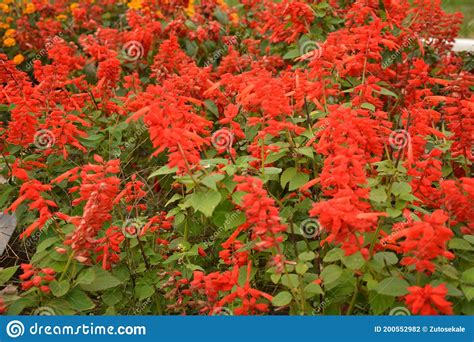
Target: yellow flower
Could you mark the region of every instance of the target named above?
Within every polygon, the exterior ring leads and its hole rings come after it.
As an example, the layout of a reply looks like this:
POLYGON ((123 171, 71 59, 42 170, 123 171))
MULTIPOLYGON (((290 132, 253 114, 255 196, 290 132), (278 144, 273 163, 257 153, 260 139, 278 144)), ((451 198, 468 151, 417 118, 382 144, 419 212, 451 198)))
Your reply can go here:
POLYGON ((67 20, 67 16, 63 14, 59 14, 61 15, 57 15, 56 18, 58 21, 63 21, 67 20))
POLYGON ((9 24, 5 23, 0 23, 0 29, 8 29, 9 28, 9 24))
POLYGON ((9 13, 10 11, 10 9, 8 5, 4 3, 0 3, 0 10, 4 12, 5 13, 9 13))
POLYGON ((16 42, 14 38, 6 38, 3 42, 4 46, 9 47, 11 47, 16 45, 16 42))
POLYGON ((158 10, 154 13, 156 14, 158 18, 164 18, 164 17, 161 11, 159 10, 158 10))
POLYGON ((185 12, 188 16, 192 17, 195 13, 194 0, 189 0, 189 2, 188 6, 185 10, 185 12))
POLYGON ((15 34, 16 30, 14 29, 9 29, 5 32, 4 36, 7 37, 13 37, 15 34))
POLYGON ((21 64, 24 60, 25 59, 23 55, 22 54, 18 54, 13 58, 13 63, 14 61, 15 65, 17 65, 21 64))
POLYGON ((9 16, 9 17, 6 18, 6 20, 9 24, 10 23, 14 21, 14 18, 9 16))
POLYGON ((79 5, 79 4, 75 2, 76 3, 72 3, 70 6, 70 10, 72 11, 80 6, 79 5))
POLYGON ((234 24, 237 24, 239 21, 239 17, 237 13, 232 13, 230 14, 231 20, 234 24))
POLYGON ((216 0, 217 4, 223 9, 227 9, 228 7, 224 0, 216 0))
POLYGON ((127 6, 131 9, 137 10, 142 8, 142 0, 131 0, 133 1, 129 2, 127 6))
POLYGON ((35 5, 32 3, 28 3, 24 12, 24 13, 29 14, 34 13, 36 9, 35 5))
POLYGON ((3 3, 9 4, 13 3, 14 0, 4 0, 3 3))

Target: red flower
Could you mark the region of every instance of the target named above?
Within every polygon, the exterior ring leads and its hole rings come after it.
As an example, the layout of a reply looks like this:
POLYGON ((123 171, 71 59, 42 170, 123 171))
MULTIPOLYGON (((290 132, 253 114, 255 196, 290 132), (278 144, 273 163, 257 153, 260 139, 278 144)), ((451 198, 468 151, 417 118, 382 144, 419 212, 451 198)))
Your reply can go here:
POLYGON ((454 234, 451 229, 447 228, 445 224, 448 218, 442 210, 437 210, 431 215, 424 215, 423 220, 414 222, 398 233, 400 237, 406 238, 399 243, 400 249, 405 255, 401 261, 401 265, 410 265, 414 264, 419 272, 427 271, 433 273, 435 269, 435 265, 433 264, 432 260, 438 257, 445 257, 449 259, 453 259, 455 255, 447 250, 447 243, 454 234))
POLYGON ((410 294, 405 296, 405 302, 413 314, 428 315, 437 315, 440 313, 449 315, 453 314, 452 303, 446 300, 445 297, 448 291, 444 283, 437 287, 433 287, 429 284, 424 287, 414 286, 408 288, 410 294))

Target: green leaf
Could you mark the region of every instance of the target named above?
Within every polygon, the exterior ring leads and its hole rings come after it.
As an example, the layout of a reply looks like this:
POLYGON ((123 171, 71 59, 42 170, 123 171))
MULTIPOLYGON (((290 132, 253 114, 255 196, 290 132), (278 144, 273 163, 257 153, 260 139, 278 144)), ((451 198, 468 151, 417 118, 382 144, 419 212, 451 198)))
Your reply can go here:
POLYGON ((381 264, 382 266, 389 265, 394 265, 398 263, 398 259, 395 253, 391 252, 379 252, 374 255, 374 260, 381 264))
POLYGON ((58 237, 51 237, 46 239, 37 245, 36 251, 37 253, 45 250, 56 242, 59 241, 58 237))
POLYGON ((214 102, 208 99, 204 101, 205 108, 217 118, 219 117, 219 114, 218 109, 214 102))
POLYGON ((328 285, 338 280, 341 276, 343 272, 342 268, 340 266, 336 265, 329 265, 322 270, 321 275, 320 275, 323 280, 325 285, 328 285))
POLYGON ((344 256, 342 259, 343 264, 349 269, 354 270, 359 269, 365 264, 365 260, 360 252, 347 256, 344 256))
POLYGON ((391 296, 388 296, 380 294, 374 291, 370 291, 369 294, 369 301, 371 309, 372 310, 374 315, 379 315, 383 313, 389 308, 392 306, 395 301, 395 298, 391 296))
POLYGON ((473 299, 474 299, 474 286, 462 285, 461 284, 461 289, 466 297, 467 300, 470 301, 473 299))
POLYGON ((49 284, 49 286, 53 295, 56 297, 60 297, 64 295, 68 292, 70 287, 69 282, 68 280, 64 280, 60 281, 54 281, 49 284))
POLYGON ((300 148, 296 148, 295 151, 312 159, 314 158, 314 149, 311 147, 298 147, 300 148))
POLYGON ((289 288, 295 288, 297 287, 299 283, 299 279, 298 275, 294 274, 284 274, 281 279, 281 283, 285 286, 289 288))
POLYGON ((135 287, 135 295, 137 299, 141 301, 152 296, 154 293, 155 292, 153 286, 149 284, 143 283, 138 283, 135 287))
POLYGON ((461 281, 465 283, 467 283, 474 284, 474 267, 463 272, 461 276, 461 281))
POLYGON ((448 245, 450 249, 465 250, 474 250, 473 246, 467 241, 463 239, 458 238, 454 238, 449 241, 448 245))
POLYGON ((160 175, 165 175, 175 173, 178 169, 179 168, 175 167, 171 169, 166 165, 164 166, 150 174, 151 175, 147 178, 149 179, 160 175))
POLYGON ((288 183, 292 177, 294 177, 297 171, 296 168, 292 167, 288 168, 282 173, 280 181, 282 188, 285 188, 288 183))
POLYGON ((70 307, 75 310, 80 312, 93 309, 95 306, 94 302, 88 297, 86 293, 79 289, 74 289, 68 293, 64 298, 68 302, 70 307))
POLYGON ((216 183, 223 180, 225 177, 225 175, 219 174, 212 174, 203 178, 201 182, 212 190, 217 191, 216 183))
POLYGON ((377 286, 376 291, 380 294, 390 296, 402 296, 408 293, 408 287, 410 286, 408 282, 398 277, 390 277, 381 281, 377 286))
POLYGON ((87 268, 82 271, 79 274, 76 281, 78 283, 76 284, 83 285, 81 284, 87 285, 91 284, 94 281, 95 277, 95 273, 94 268, 87 268))
POLYGON ((94 272, 95 276, 94 280, 89 284, 81 284, 81 288, 86 291, 91 292, 101 291, 106 289, 115 287, 120 285, 122 283, 118 279, 108 272, 99 267, 93 267, 94 272))
POLYGON ((376 111, 374 110, 376 109, 374 105, 370 103, 362 103, 361 106, 361 108, 367 109, 372 111, 376 111))
POLYGON ((398 196, 406 194, 410 194, 412 190, 410 184, 403 182, 396 182, 392 184, 391 192, 398 197, 398 196))
POLYGON ((316 258, 316 254, 315 253, 311 251, 306 251, 308 252, 303 252, 299 254, 298 258, 303 261, 310 261, 315 259, 316 258))
POLYGON ((219 192, 213 190, 205 192, 197 192, 190 196, 190 201, 191 205, 195 210, 203 213, 206 217, 210 217, 221 200, 223 198, 219 192))
POLYGON ((474 235, 465 235, 462 237, 470 243, 474 245, 474 235))
POLYGON ((385 88, 381 87, 380 86, 380 91, 378 91, 374 89, 375 92, 379 92, 381 94, 394 97, 394 98, 398 98, 397 94, 396 94, 393 92, 385 88))
POLYGON ((295 49, 291 50, 289 50, 283 57, 283 59, 292 59, 296 58, 300 56, 300 52, 298 48, 295 49))
POLYGON ((307 299, 319 294, 324 294, 324 292, 321 287, 321 286, 313 282, 309 283, 311 284, 306 285, 304 289, 303 290, 305 298, 306 299, 307 299))
POLYGON ((282 172, 282 170, 281 168, 271 167, 265 167, 263 171, 265 175, 273 175, 278 174, 282 172))
POLYGON ((118 288, 112 288, 107 290, 106 289, 101 297, 104 303, 110 306, 113 306, 123 300, 123 295, 122 291, 118 288))
POLYGON ((279 307, 287 305, 291 302, 293 298, 290 292, 286 291, 283 291, 279 293, 274 297, 273 296, 272 303, 273 305, 279 307))
POLYGON ((297 189, 305 184, 309 181, 309 175, 304 173, 299 173, 294 176, 294 177, 290 179, 289 186, 289 191, 292 191, 297 189))
POLYGON ((336 261, 341 260, 344 255, 344 251, 343 250, 339 248, 335 248, 335 249, 330 250, 326 255, 323 260, 324 262, 328 263, 336 261))
POLYGON ((374 202, 380 203, 384 203, 387 199, 387 195, 385 189, 386 188, 380 187, 376 188, 373 188, 370 193, 370 200, 374 202))
POLYGON ((295 268, 296 273, 302 275, 306 273, 309 267, 304 263, 298 263, 295 268))
POLYGON ((17 270, 19 266, 14 266, 6 268, 0 270, 0 286, 5 284, 15 273, 17 270))

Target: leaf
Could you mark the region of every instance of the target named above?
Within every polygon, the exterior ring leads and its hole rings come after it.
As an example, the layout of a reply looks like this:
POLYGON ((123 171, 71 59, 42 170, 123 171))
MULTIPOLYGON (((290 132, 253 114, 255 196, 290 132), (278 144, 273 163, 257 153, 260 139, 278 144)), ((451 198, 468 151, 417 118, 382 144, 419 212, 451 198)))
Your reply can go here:
MULTIPOLYGON (((380 86, 380 91, 379 93, 384 95, 391 96, 395 98, 398 98, 398 95, 391 91, 385 88, 381 87, 380 86)), ((379 92, 378 91, 374 89, 375 92, 379 92)))
POLYGON ((216 183, 223 180, 225 177, 225 175, 219 174, 212 174, 203 178, 201 182, 212 190, 217 191, 216 183))
POLYGON ((299 279, 297 275, 295 274, 284 274, 281 279, 281 283, 285 286, 289 288, 295 288, 297 287, 299 283, 299 279))
POLYGON ((87 268, 82 271, 79 274, 76 281, 78 283, 76 284, 81 284, 88 285, 92 283, 94 281, 95 277, 95 273, 93 268, 87 268))
POLYGON ((137 299, 141 301, 152 296, 154 293, 155 292, 153 286, 149 284, 143 283, 138 283, 135 287, 135 295, 137 299))
POLYGON ((49 247, 59 240, 57 237, 51 237, 46 239, 37 245, 36 251, 37 253, 47 249, 49 247))
POLYGON ((306 252, 303 252, 299 254, 298 258, 303 261, 307 261, 314 260, 316 256, 316 254, 314 252, 310 251, 306 252))
POLYGON ((219 117, 219 114, 218 109, 214 102, 208 99, 204 101, 205 108, 217 118, 219 117))
POLYGON ((408 293, 408 287, 410 286, 408 282, 398 277, 390 277, 383 280, 377 285, 376 290, 379 294, 396 297, 397 296, 402 296, 408 293))
POLYGON ((367 109, 372 111, 376 111, 374 110, 376 109, 374 105, 370 103, 362 103, 361 106, 361 108, 367 109))
POLYGON ((290 167, 283 172, 281 176, 280 183, 283 189, 284 189, 292 177, 297 173, 296 168, 292 167, 290 167))
POLYGON ((387 195, 385 189, 386 188, 380 187, 376 188, 373 188, 370 193, 370 200, 374 202, 380 203, 384 203, 387 199, 387 195))
POLYGON ((324 292, 321 287, 321 286, 313 282, 309 283, 311 284, 306 285, 304 289, 303 290, 305 298, 306 299, 308 299, 316 295, 320 294, 324 294, 324 292))
POLYGON ((272 299, 272 304, 279 307, 287 305, 291 302, 293 298, 290 292, 286 291, 283 291, 279 293, 272 299))
POLYGON ((175 167, 171 169, 166 165, 164 166, 150 174, 150 176, 148 176, 148 179, 161 175, 165 175, 175 173, 178 169, 179 168, 175 167))
POLYGON ((294 176, 294 177, 290 179, 289 186, 289 191, 292 191, 297 189, 305 184, 309 181, 309 175, 304 173, 299 173, 294 176))
POLYGON ((461 281, 465 283, 467 283, 474 284, 474 267, 463 272, 461 276, 461 281))
POLYGON ((459 238, 454 238, 449 241, 448 245, 450 249, 465 250, 474 250, 474 249, 471 244, 467 241, 459 238))
POLYGON ((281 168, 271 167, 265 167, 263 171, 265 175, 271 175, 278 174, 282 172, 282 170, 281 168))
POLYGON ((461 285, 461 289, 466 297, 467 300, 470 301, 473 299, 474 299, 474 286, 461 285))
POLYGON ((313 148, 309 147, 298 147, 300 148, 296 148, 295 151, 312 159, 313 159, 314 155, 313 148))
POLYGON ((324 262, 328 263, 340 260, 344 256, 344 252, 343 250, 339 248, 335 248, 335 249, 330 250, 326 255, 323 260, 324 262))
POLYGON ((396 182, 392 184, 391 192, 398 197, 398 196, 406 194, 410 194, 412 191, 411 185, 405 182, 396 182))
POLYGON ((56 297, 60 297, 64 295, 68 292, 70 287, 69 282, 68 280, 64 280, 60 281, 54 281, 49 284, 49 286, 53 295, 56 297))
POLYGON ((298 263, 295 268, 296 273, 302 275, 306 273, 309 267, 304 263, 298 263))
POLYGON ((392 306, 396 299, 392 296, 388 296, 380 294, 374 291, 370 291, 369 294, 369 303, 374 315, 379 315, 386 311, 386 310, 392 306))
POLYGON ((381 264, 382 266, 389 265, 394 265, 398 263, 398 259, 395 253, 391 252, 379 252, 374 255, 374 260, 381 264))
POLYGON ((344 265, 349 269, 354 270, 359 269, 365 264, 365 260, 360 252, 347 256, 345 256, 341 259, 344 265))
POLYGON ((106 289, 115 287, 121 284, 120 280, 118 279, 108 272, 99 267, 95 267, 91 269, 93 269, 95 274, 94 280, 89 284, 81 284, 81 288, 86 291, 91 292, 101 291, 106 289))
POLYGON ((330 265, 326 267, 325 267, 321 273, 321 275, 320 275, 323 280, 325 285, 330 284, 338 280, 341 276, 343 272, 342 268, 340 266, 336 265, 330 265))
POLYGON ((470 243, 474 245, 474 235, 464 235, 463 238, 470 243))
POLYGON ((70 307, 75 310, 80 312, 93 309, 95 306, 94 302, 89 298, 85 292, 79 289, 74 289, 68 293, 68 294, 63 298, 68 301, 70 307))
POLYGON ((19 266, 14 266, 6 268, 0 270, 0 286, 5 284, 15 273, 17 270, 19 266))
POLYGON ((203 213, 206 217, 210 217, 219 203, 220 203, 222 197, 220 193, 216 191, 211 191, 205 192, 197 192, 190 196, 191 197, 190 201, 191 205, 195 210, 203 213))

